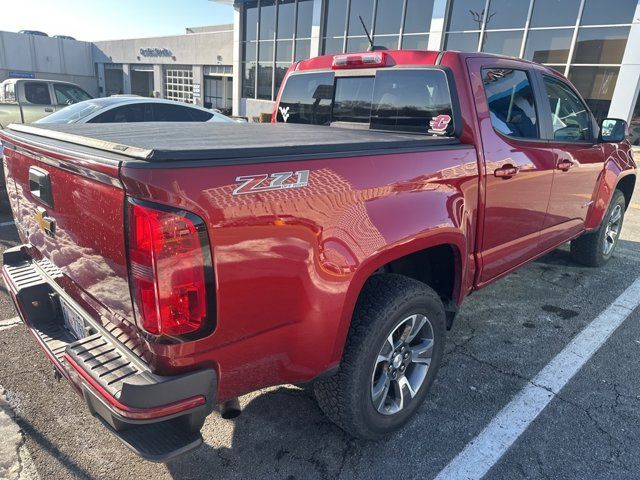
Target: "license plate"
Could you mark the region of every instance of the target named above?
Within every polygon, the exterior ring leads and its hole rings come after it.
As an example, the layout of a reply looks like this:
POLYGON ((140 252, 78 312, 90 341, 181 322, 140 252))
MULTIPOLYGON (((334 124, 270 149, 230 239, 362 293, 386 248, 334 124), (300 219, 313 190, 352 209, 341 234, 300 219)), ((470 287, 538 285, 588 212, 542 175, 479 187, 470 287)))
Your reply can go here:
POLYGON ((80 339, 84 337, 84 331, 85 323, 82 317, 69 305, 63 300, 61 300, 61 305, 64 321, 65 326, 72 334, 76 339, 80 339))

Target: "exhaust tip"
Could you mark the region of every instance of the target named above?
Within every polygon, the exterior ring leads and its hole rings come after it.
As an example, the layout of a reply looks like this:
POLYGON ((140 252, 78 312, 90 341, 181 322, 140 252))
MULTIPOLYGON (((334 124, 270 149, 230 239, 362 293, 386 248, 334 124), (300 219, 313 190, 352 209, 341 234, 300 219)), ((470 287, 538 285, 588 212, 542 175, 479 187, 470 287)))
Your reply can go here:
POLYGON ((234 398, 225 402, 221 404, 220 409, 220 414, 223 419, 233 419, 238 417, 242 412, 238 398, 234 398))

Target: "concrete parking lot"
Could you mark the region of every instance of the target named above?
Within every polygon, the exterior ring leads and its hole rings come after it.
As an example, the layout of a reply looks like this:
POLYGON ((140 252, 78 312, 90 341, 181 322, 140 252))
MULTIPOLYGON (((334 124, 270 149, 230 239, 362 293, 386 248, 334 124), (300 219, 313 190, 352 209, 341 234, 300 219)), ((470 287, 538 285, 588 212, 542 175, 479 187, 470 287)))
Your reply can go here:
MULTIPOLYGON (((107 433, 65 382, 55 381, 51 366, 22 325, 0 327, 0 383, 5 389, 8 403, 24 436, 24 446, 40 478, 160 478, 306 478, 435 478, 467 446, 526 385, 576 336, 640 277, 640 198, 637 194, 627 213, 621 242, 613 260, 603 269, 588 269, 572 263, 565 246, 468 298, 449 336, 444 364, 430 396, 415 420, 405 430, 383 442, 354 441, 327 420, 306 392, 292 385, 270 388, 242 397, 243 414, 233 421, 212 414, 204 428, 205 447, 166 465, 143 462, 107 433)), ((596 478, 618 479, 640 478, 640 310, 626 312, 622 324, 551 401, 508 450, 489 464, 487 479, 554 478, 573 479, 596 478)), ((9 218, 0 216, 0 248, 14 246, 18 240, 9 218)), ((17 316, 5 291, 0 294, 0 321, 17 316)))

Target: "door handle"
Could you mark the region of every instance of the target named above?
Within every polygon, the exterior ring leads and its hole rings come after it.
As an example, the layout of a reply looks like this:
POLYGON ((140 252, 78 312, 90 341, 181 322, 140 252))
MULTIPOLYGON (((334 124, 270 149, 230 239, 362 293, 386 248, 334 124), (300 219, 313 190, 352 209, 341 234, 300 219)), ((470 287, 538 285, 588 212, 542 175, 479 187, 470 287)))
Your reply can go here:
POLYGON ((45 107, 44 110, 46 112, 52 112, 55 110, 51 107, 45 107))
POLYGON ((506 165, 499 168, 494 171, 494 177, 501 178, 505 180, 511 178, 517 174, 519 170, 519 168, 512 165, 506 165))
POLYGON ((573 161, 566 159, 565 159, 558 161, 556 169, 566 172, 573 166, 573 161))

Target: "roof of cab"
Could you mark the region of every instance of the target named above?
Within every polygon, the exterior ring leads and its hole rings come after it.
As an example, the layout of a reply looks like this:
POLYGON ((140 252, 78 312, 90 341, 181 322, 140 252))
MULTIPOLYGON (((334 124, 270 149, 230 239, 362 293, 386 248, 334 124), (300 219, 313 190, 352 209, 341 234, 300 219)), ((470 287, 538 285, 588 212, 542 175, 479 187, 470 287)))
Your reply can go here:
MULTIPOLYGON (((527 60, 520 58, 481 52, 467 52, 451 50, 440 51, 420 50, 376 50, 376 52, 384 52, 386 59, 386 67, 402 65, 438 65, 443 55, 454 55, 459 57, 463 61, 468 58, 496 58, 512 60, 525 64, 535 65, 539 68, 542 68, 551 74, 561 78, 565 78, 563 74, 549 67, 527 60)), ((293 71, 319 70, 332 69, 333 60, 336 55, 361 55, 373 52, 355 52, 344 54, 332 54, 320 56, 300 61, 292 66, 293 71)))

